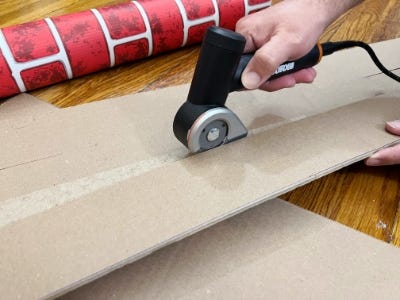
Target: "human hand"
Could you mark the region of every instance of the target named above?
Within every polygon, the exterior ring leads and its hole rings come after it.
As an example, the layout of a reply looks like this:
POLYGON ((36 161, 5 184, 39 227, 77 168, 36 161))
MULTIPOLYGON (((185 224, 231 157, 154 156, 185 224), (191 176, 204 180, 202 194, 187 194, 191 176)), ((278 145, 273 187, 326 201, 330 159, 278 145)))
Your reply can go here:
POLYGON ((256 51, 254 56, 245 69, 242 76, 242 82, 245 88, 250 89, 260 88, 264 90, 271 91, 293 86, 297 83, 311 83, 316 76, 316 71, 312 68, 305 69, 268 82, 267 80, 282 63, 289 60, 295 60, 305 55, 314 47, 325 28, 339 16, 360 1, 356 0, 328 1, 312 0, 285 0, 258 12, 245 17, 238 21, 235 30, 245 36, 246 40, 245 52, 251 52, 256 51))
MULTIPOLYGON (((391 165, 400 164, 400 144, 384 149, 377 152, 365 161, 366 165, 371 166, 376 166, 391 165)), ((395 121, 389 122, 386 123, 386 130, 389 132, 400 136, 400 119, 395 121)))

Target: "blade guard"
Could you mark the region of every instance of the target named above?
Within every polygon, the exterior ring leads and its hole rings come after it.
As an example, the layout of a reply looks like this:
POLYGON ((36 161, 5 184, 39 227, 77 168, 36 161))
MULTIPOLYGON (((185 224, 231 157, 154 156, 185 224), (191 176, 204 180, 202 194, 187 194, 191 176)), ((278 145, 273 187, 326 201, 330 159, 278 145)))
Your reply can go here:
POLYGON ((235 32, 217 27, 213 26, 208 28, 207 32, 202 44, 199 57, 189 91, 187 100, 178 111, 174 119, 173 128, 175 136, 192 152, 204 151, 243 137, 247 135, 247 131, 245 127, 236 115, 224 106, 229 93, 232 89, 232 80, 237 70, 245 45, 245 38, 241 35, 235 32))
POLYGON ((185 102, 177 114, 174 121, 174 132, 178 139, 193 153, 205 151, 247 136, 247 129, 236 115, 232 111, 225 107, 204 107, 204 110, 198 109, 200 107, 189 102, 185 102))

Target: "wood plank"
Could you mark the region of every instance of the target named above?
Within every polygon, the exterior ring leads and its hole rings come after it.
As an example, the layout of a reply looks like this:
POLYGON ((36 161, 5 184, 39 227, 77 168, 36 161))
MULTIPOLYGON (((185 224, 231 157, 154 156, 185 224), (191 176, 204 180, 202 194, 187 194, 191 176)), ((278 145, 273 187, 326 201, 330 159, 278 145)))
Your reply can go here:
POLYGON ((301 187, 290 193, 285 195, 285 199, 300 206, 348 226, 364 232, 376 238, 390 242, 393 240, 392 232, 394 228, 394 224, 399 198, 399 192, 400 172, 398 172, 398 166, 393 166, 385 168, 366 168, 361 162, 323 178, 311 184, 301 187), (301 197, 306 194, 309 197, 301 197))
POLYGON ((388 14, 394 6, 399 7, 399 4, 394 3, 397 1, 387 0, 379 1, 367 0, 337 20, 332 26, 335 30, 327 30, 331 33, 328 40, 334 40, 334 41, 350 39, 359 40, 363 41, 367 43, 371 43, 396 37, 396 36, 385 31, 386 27, 382 26, 388 19, 388 14), (381 36, 376 38, 376 32, 379 32, 381 36))
MULTIPOLYGON (((393 229, 391 234, 392 236, 392 243, 397 246, 400 247, 400 221, 399 223, 400 216, 399 218, 400 211, 400 207, 398 207, 397 210, 397 214, 394 221, 393 229)), ((400 198, 400 193, 398 193, 397 197, 400 198)))

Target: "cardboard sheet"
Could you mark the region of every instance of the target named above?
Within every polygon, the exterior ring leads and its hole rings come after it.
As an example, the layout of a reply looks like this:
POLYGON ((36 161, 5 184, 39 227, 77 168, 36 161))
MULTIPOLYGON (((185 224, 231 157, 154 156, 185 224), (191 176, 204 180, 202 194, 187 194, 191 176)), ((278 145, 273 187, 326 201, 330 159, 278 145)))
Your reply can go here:
MULTIPOLYGON (((315 84, 271 94, 260 92, 244 92, 231 95, 228 104, 251 130, 248 138, 197 156, 188 156, 186 149, 172 136, 172 121, 176 111, 186 96, 187 86, 170 88, 61 110, 39 102, 25 94, 0 105, 0 138, 3 142, 0 152, 0 267, 0 293, 8 298, 34 298, 58 295, 95 279, 171 243, 319 177, 368 156, 377 149, 398 142, 399 138, 384 132, 385 120, 397 119, 400 114, 399 97, 400 87, 397 83, 376 72, 376 68, 362 51, 357 49, 329 57, 319 67, 320 76, 315 84), (347 60, 360 62, 358 68, 346 65, 347 60)), ((375 45, 378 55, 389 68, 399 68, 400 62, 397 53, 400 41, 394 40, 375 45)))
POLYGON ((65 296, 61 300, 74 299, 142 299, 288 299, 397 299, 400 291, 398 266, 400 262, 400 250, 390 245, 278 199, 274 199, 180 242, 165 248, 145 258, 112 273, 92 283, 65 296))

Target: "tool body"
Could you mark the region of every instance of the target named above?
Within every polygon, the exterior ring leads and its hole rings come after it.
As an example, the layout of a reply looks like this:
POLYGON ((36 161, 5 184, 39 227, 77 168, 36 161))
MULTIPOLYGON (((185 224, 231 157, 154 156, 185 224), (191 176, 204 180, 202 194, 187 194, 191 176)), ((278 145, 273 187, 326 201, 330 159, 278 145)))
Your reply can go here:
MULTIPOLYGON (((254 54, 243 54, 246 39, 241 35, 232 31, 213 26, 208 29, 204 38, 186 102, 179 109, 174 119, 173 130, 176 137, 192 152, 201 152, 241 138, 247 136, 247 129, 235 114, 224 105, 230 92, 243 89, 241 74, 254 54)), ((307 55, 295 61, 286 62, 279 67, 269 79, 274 79, 284 75, 292 73, 301 69, 313 66, 319 62, 322 55, 320 47, 316 45, 307 55)))
MULTIPOLYGON (((247 136, 247 129, 236 115, 224 105, 229 93, 243 89, 241 74, 254 54, 243 54, 245 43, 245 37, 235 32, 213 26, 208 28, 202 45, 187 99, 179 109, 175 116, 173 124, 173 131, 178 140, 184 144, 193 153, 205 151, 247 136)), ((343 41, 339 42, 329 42, 315 45, 309 53, 297 60, 286 62, 279 66, 275 72, 268 80, 274 79, 318 64, 323 56, 345 49, 355 47, 361 47, 368 52, 373 61, 382 73, 399 82, 400 77, 387 69, 381 63, 370 46, 360 41, 343 41)))

